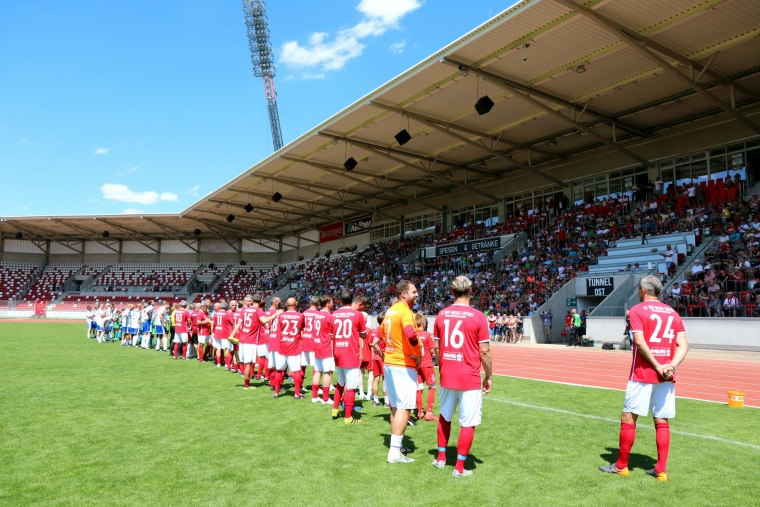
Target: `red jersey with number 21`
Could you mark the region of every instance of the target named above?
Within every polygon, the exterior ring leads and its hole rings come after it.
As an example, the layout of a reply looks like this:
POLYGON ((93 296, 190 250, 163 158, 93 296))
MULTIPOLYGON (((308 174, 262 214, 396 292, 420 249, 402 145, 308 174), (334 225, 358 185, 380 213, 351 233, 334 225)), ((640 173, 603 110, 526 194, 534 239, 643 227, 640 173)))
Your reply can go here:
POLYGON ((490 340, 489 326, 487 317, 480 311, 465 305, 452 305, 439 312, 436 318, 434 329, 435 339, 439 341, 439 369, 441 386, 448 389, 463 390, 481 389, 481 362, 479 344, 490 340))
MULTIPOLYGON (((631 329, 632 333, 641 332, 654 358, 661 364, 669 364, 675 352, 676 346, 676 336, 680 333, 685 331, 681 318, 677 312, 668 305, 657 300, 653 300, 640 303, 633 307, 629 314, 631 329)), ((631 371, 628 379, 644 383, 653 384, 667 381, 658 375, 657 371, 641 356, 636 345, 634 345, 631 371)), ((676 381, 674 376, 670 381, 676 381)))

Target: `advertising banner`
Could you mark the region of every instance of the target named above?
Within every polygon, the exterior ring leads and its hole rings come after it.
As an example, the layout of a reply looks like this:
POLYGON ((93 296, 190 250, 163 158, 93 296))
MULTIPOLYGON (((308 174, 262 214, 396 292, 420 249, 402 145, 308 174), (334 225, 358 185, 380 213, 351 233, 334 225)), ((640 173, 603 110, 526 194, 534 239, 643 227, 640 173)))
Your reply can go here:
POLYGON ((344 234, 344 226, 343 222, 338 222, 331 224, 327 225, 320 228, 320 243, 322 243, 337 240, 342 238, 344 234))

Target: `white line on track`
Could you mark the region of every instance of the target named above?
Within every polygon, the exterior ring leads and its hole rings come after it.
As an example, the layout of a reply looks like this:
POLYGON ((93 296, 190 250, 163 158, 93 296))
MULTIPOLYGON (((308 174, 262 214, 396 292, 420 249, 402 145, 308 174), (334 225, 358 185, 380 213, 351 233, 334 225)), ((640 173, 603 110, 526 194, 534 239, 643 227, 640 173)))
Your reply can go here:
MULTIPOLYGON (((575 412, 557 408, 531 404, 493 397, 486 395, 482 399, 505 404, 513 405, 525 408, 544 411, 582 418, 614 423, 618 423, 619 419, 575 412)), ((750 448, 756 450, 760 450, 760 445, 744 442, 727 439, 711 435, 705 435, 671 429, 671 433, 684 436, 703 439, 737 446, 750 448)), ((654 428, 646 425, 639 426, 650 430, 654 430, 654 428)))

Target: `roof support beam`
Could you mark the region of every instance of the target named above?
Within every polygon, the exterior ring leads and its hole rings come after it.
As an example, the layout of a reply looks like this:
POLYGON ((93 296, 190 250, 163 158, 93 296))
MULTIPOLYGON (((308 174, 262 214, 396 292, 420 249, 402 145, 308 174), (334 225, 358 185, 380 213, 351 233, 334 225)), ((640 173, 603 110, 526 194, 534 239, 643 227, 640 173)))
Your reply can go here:
MULTIPOLYGON (((510 81, 503 78, 490 72, 475 68, 469 70, 476 73, 482 78, 496 85, 512 91, 514 95, 532 104, 537 108, 558 119, 599 140, 612 147, 621 153, 634 160, 649 167, 653 167, 653 163, 635 153, 613 140, 608 139, 597 132, 581 124, 576 124, 573 118, 567 116, 538 100, 532 97, 532 91, 527 92, 522 89, 526 87, 513 87, 510 81)), ((445 59, 446 63, 456 64, 455 60, 445 59)), ((613 130, 617 124, 613 123, 613 130)))
MULTIPOLYGON (((131 229, 126 228, 109 221, 99 217, 98 221, 99 220, 107 225, 116 229, 124 233, 128 237, 134 241, 138 242, 147 248, 155 252, 155 253, 159 253, 159 249, 152 246, 151 247, 151 243, 137 237, 137 232, 131 229)), ((159 243, 159 239, 150 238, 153 244, 159 243)), ((153 220, 147 219, 154 223, 163 229, 165 229, 153 220)))
MULTIPOLYGON (((449 182, 454 185, 479 194, 495 201, 500 200, 496 196, 465 183, 460 183, 454 180, 451 180, 439 174, 392 155, 386 147, 375 145, 371 143, 356 140, 349 138, 336 136, 320 132, 319 135, 335 139, 342 140, 348 143, 366 148, 388 159, 425 174, 426 176, 449 182)), ((410 154, 403 154, 403 155, 425 160, 433 164, 437 161, 424 156, 417 156, 410 154)), ((438 162, 453 168, 472 170, 472 168, 460 166, 443 162, 438 162)), ((486 172, 491 178, 493 175, 486 172)), ((477 172, 485 172, 483 171, 474 171, 477 172)))
POLYGON ((428 124, 433 128, 442 132, 462 142, 486 151, 496 157, 508 162, 516 165, 556 184, 567 187, 568 184, 550 175, 543 173, 529 165, 513 159, 510 156, 502 154, 490 148, 467 137, 452 131, 451 128, 456 128, 456 126, 448 127, 443 126, 428 117, 405 110, 382 104, 375 101, 370 101, 370 105, 382 109, 411 117, 428 124))
MULTIPOLYGON (((651 49, 654 43, 649 39, 636 33, 620 24, 587 7, 578 4, 572 0, 553 0, 570 9, 574 10, 591 19, 615 36, 623 40, 627 45, 659 66, 665 71, 672 71, 675 76, 685 84, 709 100, 736 120, 757 134, 760 134, 760 126, 753 122, 730 104, 725 103, 711 92, 704 86, 699 84, 676 68, 660 56, 654 53, 651 49)), ((675 59, 689 66, 690 69, 695 68, 696 63, 682 56, 676 59, 677 53, 658 45, 665 55, 675 59)), ((722 76, 717 76, 724 79, 729 86, 737 86, 722 76)), ((708 69, 709 75, 714 75, 708 69)))
POLYGON ((160 228, 172 238, 179 241, 192 250, 197 253, 199 253, 199 249, 197 246, 190 242, 177 235, 175 230, 169 228, 157 221, 149 217, 144 219, 154 224, 160 228))
POLYGON ((118 254, 119 250, 112 247, 113 242, 118 243, 118 241, 105 241, 97 237, 95 232, 84 229, 70 223, 69 223, 62 219, 53 218, 52 220, 59 223, 78 231, 83 234, 84 234, 87 239, 95 241, 99 243, 109 249, 118 254))
MULTIPOLYGON (((229 236, 225 236, 220 232, 216 230, 218 228, 223 231, 225 230, 232 231, 232 229, 226 228, 215 223, 207 220, 201 219, 197 220, 202 223, 213 233, 220 239, 226 243, 231 247, 238 253, 242 253, 242 249, 228 239, 229 236)), ((244 238, 238 237, 239 240, 244 238)))
MULTIPOLYGON (((526 94, 532 95, 553 103, 570 109, 577 113, 583 109, 582 106, 543 91, 532 88, 503 77, 499 77, 500 81, 512 90, 516 90, 526 94)), ((603 122, 613 125, 642 137, 648 137, 648 133, 639 128, 617 119, 596 111, 592 109, 586 108, 585 112, 589 115, 603 122)), ((479 74, 483 72, 479 69, 474 69, 468 65, 457 61, 447 57, 442 57, 441 62, 452 66, 458 68, 462 66, 466 67, 470 70, 474 70, 479 74)))

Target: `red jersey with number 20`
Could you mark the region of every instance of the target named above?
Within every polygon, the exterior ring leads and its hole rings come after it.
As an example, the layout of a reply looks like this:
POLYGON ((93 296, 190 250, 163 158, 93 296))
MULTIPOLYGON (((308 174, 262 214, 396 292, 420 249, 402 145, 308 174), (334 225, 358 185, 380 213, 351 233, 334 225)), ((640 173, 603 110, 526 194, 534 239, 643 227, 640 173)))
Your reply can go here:
MULTIPOLYGON (((677 312, 668 305, 656 300, 639 303, 631 309, 629 315, 632 333, 641 332, 654 358, 661 364, 669 364, 675 352, 676 346, 676 336, 680 333, 685 331, 681 318, 677 312)), ((657 371, 641 356, 636 345, 634 345, 631 371, 628 379, 644 383, 653 384, 667 381, 658 375, 657 371)), ((669 380, 675 382, 675 376, 669 380)))
POLYGON ((455 304, 448 307, 439 312, 436 318, 434 327, 435 339, 439 341, 439 362, 440 384, 443 388, 458 390, 472 390, 481 388, 481 362, 479 344, 490 340, 488 318, 481 312, 468 306, 455 304))
POLYGON ((335 366, 346 369, 355 368, 359 368, 360 364, 359 350, 360 346, 360 333, 366 331, 365 317, 359 312, 349 307, 343 307, 333 312, 334 328, 334 348, 335 366))

